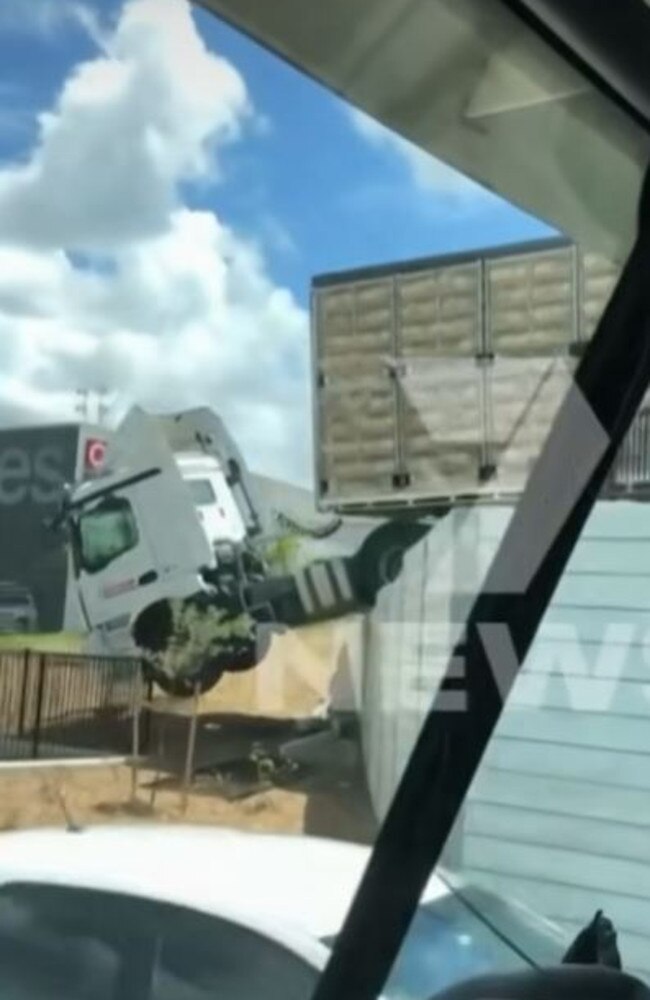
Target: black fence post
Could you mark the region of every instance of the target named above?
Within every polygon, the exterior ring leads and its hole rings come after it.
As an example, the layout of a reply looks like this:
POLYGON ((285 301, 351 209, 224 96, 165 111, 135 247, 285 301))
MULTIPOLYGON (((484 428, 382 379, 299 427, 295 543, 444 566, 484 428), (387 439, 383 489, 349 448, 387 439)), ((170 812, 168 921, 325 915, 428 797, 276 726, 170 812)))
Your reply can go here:
POLYGON ((45 653, 40 653, 38 659, 38 681, 32 746, 32 756, 35 760, 38 756, 40 738, 40 732, 42 717, 42 712, 44 689, 47 660, 45 653))
POLYGON ((24 736, 27 693, 29 681, 31 657, 30 652, 27 648, 23 655, 23 672, 19 710, 18 726, 17 728, 19 737, 24 736))
MULTIPOLYGON (((143 737, 142 742, 144 752, 149 754, 151 747, 152 712, 147 710, 144 713, 143 737)), ((144 694, 145 700, 148 704, 151 700, 153 695, 153 680, 150 679, 145 682, 142 670, 140 683, 144 683, 145 687, 144 694)))

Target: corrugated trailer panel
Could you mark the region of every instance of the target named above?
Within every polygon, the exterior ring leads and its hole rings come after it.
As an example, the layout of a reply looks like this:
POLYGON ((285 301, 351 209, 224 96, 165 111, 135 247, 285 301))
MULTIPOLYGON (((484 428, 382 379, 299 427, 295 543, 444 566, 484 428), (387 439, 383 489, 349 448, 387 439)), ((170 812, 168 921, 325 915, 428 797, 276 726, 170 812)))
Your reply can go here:
POLYGON ((527 480, 554 418, 569 388, 573 364, 568 358, 560 355, 542 357, 497 357, 488 370, 490 411, 488 436, 489 444, 489 460, 496 470, 491 485, 503 492, 518 492, 527 480))
POLYGON ((319 364, 318 424, 320 441, 319 482, 327 484, 327 492, 343 499, 389 493, 397 468, 397 421, 396 388, 389 363, 394 353, 393 284, 391 278, 324 290, 317 297, 317 325, 316 334, 319 364))
POLYGON ((431 490, 440 495, 454 495, 466 490, 468 482, 477 483, 485 449, 484 425, 480 370, 474 358, 446 357, 435 359, 426 357, 412 360, 406 365, 400 382, 402 390, 402 405, 400 413, 400 425, 404 463, 409 475, 411 488, 423 492, 431 490))
POLYGON ((586 340, 590 338, 601 315, 612 293, 619 274, 618 268, 600 255, 591 253, 586 253, 579 258, 580 276, 580 317, 582 338, 586 340))
POLYGON ((354 499, 358 494, 370 496, 387 493, 396 468, 396 410, 394 386, 386 376, 363 376, 328 380, 320 398, 322 435, 321 478, 328 482, 329 490, 337 496, 354 499))
POLYGON ((568 350, 571 341, 577 338, 576 320, 577 278, 572 247, 548 252, 506 257, 486 261, 486 337, 488 350, 498 355, 535 356, 568 350))
POLYGON ((354 374, 376 374, 379 366, 383 365, 383 359, 392 353, 393 321, 392 316, 391 283, 385 280, 346 288, 334 288, 318 294, 318 339, 319 361, 321 373, 326 376, 350 376, 354 374))
POLYGON ((519 492, 525 484, 553 420, 569 387, 575 365, 570 348, 579 340, 578 315, 578 295, 579 281, 576 250, 572 246, 547 252, 512 256, 486 261, 486 340, 491 359, 486 369, 488 386, 486 397, 490 465, 494 466, 493 486, 503 492, 519 492))
POLYGON ((477 483, 485 447, 481 377, 475 358, 482 349, 482 279, 480 263, 472 262, 468 264, 427 270, 417 274, 398 275, 395 279, 397 304, 396 317, 396 347, 401 363, 398 367, 400 398, 398 433, 402 472, 408 476, 408 489, 415 493, 432 491, 440 495, 463 492, 468 482, 477 483))
POLYGON ((473 356, 480 350, 481 322, 481 271, 477 262, 468 265, 454 266, 444 269, 432 269, 416 275, 400 275, 395 278, 397 304, 396 313, 396 342, 401 355, 405 357, 426 355, 444 357, 473 356))
MULTIPOLYGON (((316 364, 316 438, 319 497, 324 505, 342 508, 454 502, 467 498, 498 500, 520 494, 570 384, 583 343, 590 337, 615 284, 618 270, 609 260, 554 240, 535 249, 505 250, 380 270, 376 277, 339 275, 315 281, 314 304, 316 364)), ((611 479, 611 490, 650 489, 650 454, 645 458, 646 431, 621 455, 628 471, 611 479)))

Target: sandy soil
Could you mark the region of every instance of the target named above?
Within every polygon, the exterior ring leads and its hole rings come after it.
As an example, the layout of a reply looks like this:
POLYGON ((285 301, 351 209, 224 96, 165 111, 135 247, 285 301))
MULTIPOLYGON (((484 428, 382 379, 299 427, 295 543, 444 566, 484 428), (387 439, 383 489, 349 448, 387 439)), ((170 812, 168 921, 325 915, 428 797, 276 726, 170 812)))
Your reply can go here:
POLYGON ((227 802, 214 792, 191 791, 186 809, 183 809, 181 791, 176 783, 157 788, 152 806, 151 791, 157 775, 147 770, 140 772, 136 802, 131 799, 131 773, 129 767, 116 765, 107 767, 52 767, 7 771, 0 774, 0 830, 24 829, 40 826, 83 825, 148 821, 217 825, 257 831, 303 833, 366 843, 371 841, 375 831, 364 790, 360 784, 349 782, 339 789, 297 790, 273 789, 236 802, 227 802))
MULTIPOLYGON (((374 836, 374 824, 357 746, 346 740, 317 772, 295 784, 255 792, 231 802, 211 776, 195 779, 184 811, 180 779, 187 738, 186 702, 179 716, 155 714, 150 721, 150 763, 138 772, 136 800, 131 797, 132 772, 130 766, 39 766, 0 770, 0 830, 67 823, 86 824, 148 820, 224 825, 254 830, 297 832, 368 842, 374 836)), ((315 627, 275 639, 268 656, 256 671, 227 675, 218 686, 201 698, 195 764, 199 768, 245 759, 258 744, 271 751, 298 734, 297 722, 309 717, 327 697, 330 681, 336 668, 341 625, 315 627)))
POLYGON ((177 787, 157 789, 153 808, 150 804, 150 786, 155 776, 152 771, 144 770, 139 774, 138 796, 134 805, 131 800, 131 770, 125 766, 99 767, 95 766, 63 767, 31 768, 3 772, 0 776, 0 828, 5 830, 38 826, 59 825, 71 822, 82 825, 97 823, 133 821, 139 819, 155 819, 161 821, 203 823, 277 831, 298 832, 304 829, 305 795, 281 790, 268 792, 237 803, 228 803, 215 796, 190 794, 187 811, 182 812, 180 791, 177 787))
POLYGON ((266 717, 289 718, 311 713, 327 697, 331 679, 337 667, 337 652, 344 630, 349 626, 345 621, 334 625, 317 625, 287 633, 281 636, 274 636, 267 656, 256 669, 242 674, 228 674, 209 692, 202 699, 202 710, 213 711, 235 710, 241 712, 253 712, 266 717))

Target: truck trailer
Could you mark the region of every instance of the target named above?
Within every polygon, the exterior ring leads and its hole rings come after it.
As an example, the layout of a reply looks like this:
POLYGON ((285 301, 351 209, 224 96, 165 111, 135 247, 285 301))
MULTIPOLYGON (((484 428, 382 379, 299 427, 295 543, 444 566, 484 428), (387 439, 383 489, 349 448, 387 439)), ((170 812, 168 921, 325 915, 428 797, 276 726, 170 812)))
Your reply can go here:
MULTIPOLYGON (((541 241, 321 275, 313 278, 311 295, 315 462, 314 475, 320 509, 349 514, 402 515, 406 509, 495 502, 514 502, 520 496, 552 420, 571 383, 574 370, 617 280, 621 266, 599 254, 585 251, 562 237, 541 241)), ((618 470, 610 485, 613 496, 633 485, 634 469, 618 470)))

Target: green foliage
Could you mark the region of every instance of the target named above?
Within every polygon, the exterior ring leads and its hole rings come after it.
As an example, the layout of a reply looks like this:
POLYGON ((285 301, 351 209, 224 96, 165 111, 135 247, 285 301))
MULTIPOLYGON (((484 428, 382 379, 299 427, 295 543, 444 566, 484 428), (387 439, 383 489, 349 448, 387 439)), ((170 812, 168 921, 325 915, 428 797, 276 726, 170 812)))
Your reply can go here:
POLYGON ((278 537, 267 546, 265 554, 266 561, 273 570, 278 573, 291 573, 296 567, 297 559, 299 552, 301 541, 300 537, 296 534, 286 534, 278 537))
POLYGON ((63 632, 56 633, 12 633, 0 635, 0 651, 13 651, 29 649, 34 651, 72 653, 79 653, 83 652, 85 636, 81 633, 63 632))
POLYGON ((223 613, 216 607, 200 607, 191 601, 170 601, 172 611, 173 633, 165 653, 156 654, 151 657, 157 668, 171 677, 190 673, 200 665, 218 656, 222 656, 237 647, 237 640, 253 638, 253 621, 246 615, 225 619, 223 613))

